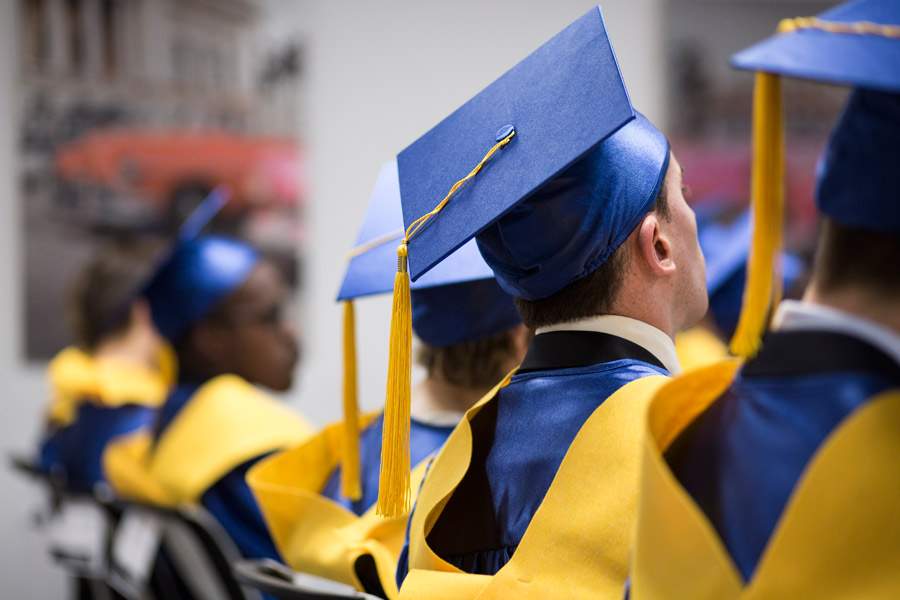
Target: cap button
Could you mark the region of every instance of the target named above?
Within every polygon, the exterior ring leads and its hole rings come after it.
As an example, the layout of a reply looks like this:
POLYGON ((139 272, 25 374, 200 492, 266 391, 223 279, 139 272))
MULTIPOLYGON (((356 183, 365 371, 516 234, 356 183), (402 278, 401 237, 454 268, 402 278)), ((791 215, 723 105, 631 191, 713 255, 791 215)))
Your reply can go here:
POLYGON ((515 127, 511 124, 507 124, 502 127, 498 130, 496 134, 495 141, 499 142, 507 137, 515 131, 515 127))

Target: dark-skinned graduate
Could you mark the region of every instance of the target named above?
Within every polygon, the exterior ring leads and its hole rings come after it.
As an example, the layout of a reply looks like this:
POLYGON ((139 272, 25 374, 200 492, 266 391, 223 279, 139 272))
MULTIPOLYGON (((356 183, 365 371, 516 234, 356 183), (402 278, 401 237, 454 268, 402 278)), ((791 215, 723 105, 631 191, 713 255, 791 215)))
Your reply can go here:
POLYGON ((112 439, 151 428, 173 382, 175 367, 174 354, 153 326, 149 305, 140 295, 142 283, 151 271, 158 248, 152 243, 131 241, 111 243, 101 247, 79 275, 72 290, 68 307, 77 343, 63 350, 49 364, 48 377, 52 395, 47 412, 38 460, 40 467, 68 489, 89 492, 106 481, 102 466, 103 451, 112 439))
POLYGON ((900 477, 896 466, 900 448, 900 272, 895 261, 900 252, 900 29, 900 2, 868 0, 840 5, 816 17, 784 20, 774 36, 734 56, 735 67, 755 71, 753 178, 754 231, 744 308, 731 348, 746 359, 723 362, 671 381, 651 402, 643 460, 641 498, 630 590, 635 599, 900 598, 900 477), (810 282, 801 301, 777 301, 777 256, 781 244, 784 153, 780 82, 784 76, 852 87, 848 101, 830 136, 818 165, 815 199, 822 220, 810 282))
MULTIPOLYGON (((348 262, 338 297, 344 309, 344 421, 325 427, 321 433, 293 448, 262 461, 247 474, 280 553, 293 569, 333 579, 385 598, 397 598, 395 572, 406 525, 406 514, 389 519, 376 514, 384 416, 382 411, 358 416, 356 392, 356 353, 354 299, 391 292, 397 268, 396 247, 403 230, 397 163, 393 160, 382 168, 370 199, 369 206, 354 247, 348 252, 348 262)), ((418 360, 426 375, 412 390, 409 438, 412 489, 417 490, 431 455, 440 448, 465 411, 520 362, 528 337, 511 297, 501 290, 472 241, 412 285, 412 329, 419 342, 418 360)))
POLYGON ((383 461, 379 505, 386 514, 402 513, 409 499, 404 456, 396 447, 404 431, 388 431, 392 412, 408 402, 408 276, 417 279, 472 237, 501 287, 514 297, 524 323, 536 332, 522 364, 470 409, 437 455, 420 490, 409 526, 409 543, 398 565, 401 598, 621 598, 637 499, 639 443, 647 396, 679 369, 673 335, 700 320, 707 308, 703 263, 693 213, 683 197, 681 170, 665 136, 631 105, 598 7, 593 8, 397 155, 405 226, 393 314, 384 454, 397 462, 383 461))
POLYGON ((152 432, 132 436, 110 446, 103 459, 112 488, 123 497, 166 506, 200 504, 219 521, 244 557, 251 558, 279 558, 255 500, 245 481, 246 472, 258 459, 297 443, 312 432, 305 420, 257 388, 284 391, 290 388, 299 351, 294 331, 283 318, 282 307, 286 300, 286 287, 280 272, 253 247, 241 241, 212 235, 202 235, 179 242, 148 283, 146 293, 158 331, 174 346, 179 366, 178 382, 162 406, 152 432))
MULTIPOLYGON (((698 226, 698 237, 705 260, 709 308, 705 317, 700 323, 676 336, 676 349, 681 367, 685 371, 712 364, 729 356, 727 344, 735 332, 741 310, 746 278, 746 266, 752 234, 750 210, 744 210, 732 217, 730 208, 706 202, 695 207, 698 226)), ((802 283, 806 270, 801 258, 785 251, 781 256, 782 288, 786 295, 794 295, 802 283)))

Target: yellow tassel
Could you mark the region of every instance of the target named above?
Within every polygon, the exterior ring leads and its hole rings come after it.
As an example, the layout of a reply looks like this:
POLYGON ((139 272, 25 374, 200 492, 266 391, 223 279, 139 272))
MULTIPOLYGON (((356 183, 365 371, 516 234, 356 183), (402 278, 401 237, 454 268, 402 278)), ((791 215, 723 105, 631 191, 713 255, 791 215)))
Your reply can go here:
POLYGON ((754 93, 753 134, 753 158, 751 192, 753 223, 753 236, 748 264, 742 311, 737 328, 731 343, 731 351, 738 356, 752 357, 759 349, 777 290, 774 280, 776 259, 780 254, 782 246, 784 191, 784 130, 780 78, 772 74, 757 72, 754 93))
POLYGON ((359 423, 359 414, 357 392, 357 362, 355 338, 355 320, 354 305, 352 301, 344 301, 343 322, 343 406, 344 417, 343 428, 343 445, 341 478, 342 494, 345 498, 356 501, 362 497, 360 478, 359 423))
POLYGON ((389 348, 389 360, 382 440, 382 449, 378 499, 376 509, 376 514, 389 518, 403 517, 409 511, 410 448, 409 450, 412 334, 411 315, 410 282, 407 270, 407 246, 404 242, 398 249, 398 271, 395 276, 389 348))

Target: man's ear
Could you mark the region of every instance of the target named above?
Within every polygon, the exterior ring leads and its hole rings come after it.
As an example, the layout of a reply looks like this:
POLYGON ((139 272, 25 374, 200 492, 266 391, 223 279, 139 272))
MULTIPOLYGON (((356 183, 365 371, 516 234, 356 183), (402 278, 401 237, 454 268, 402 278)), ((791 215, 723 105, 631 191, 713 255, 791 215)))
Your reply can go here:
POLYGON ((662 230, 659 219, 655 213, 649 213, 640 224, 637 237, 638 251, 641 260, 650 271, 658 276, 667 276, 675 273, 676 267, 673 257, 672 243, 662 230))

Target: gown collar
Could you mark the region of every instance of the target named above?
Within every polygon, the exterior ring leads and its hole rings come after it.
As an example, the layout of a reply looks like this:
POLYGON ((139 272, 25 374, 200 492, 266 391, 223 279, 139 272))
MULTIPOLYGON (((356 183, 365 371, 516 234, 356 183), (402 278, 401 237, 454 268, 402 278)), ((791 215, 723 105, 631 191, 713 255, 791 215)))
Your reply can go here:
POLYGON ((616 337, 637 346, 654 357, 654 360, 648 362, 662 366, 673 375, 680 372, 680 366, 675 349, 674 341, 669 336, 659 329, 645 322, 632 318, 616 315, 598 315, 584 319, 538 328, 536 332, 535 343, 543 336, 557 332, 592 332, 616 337))

